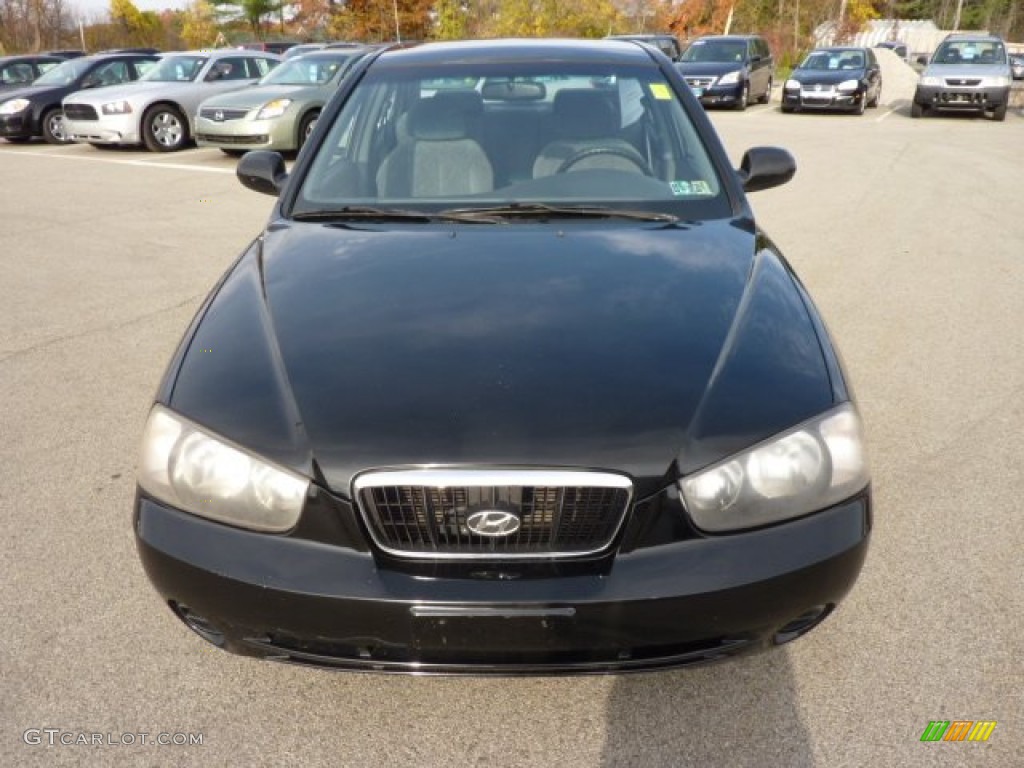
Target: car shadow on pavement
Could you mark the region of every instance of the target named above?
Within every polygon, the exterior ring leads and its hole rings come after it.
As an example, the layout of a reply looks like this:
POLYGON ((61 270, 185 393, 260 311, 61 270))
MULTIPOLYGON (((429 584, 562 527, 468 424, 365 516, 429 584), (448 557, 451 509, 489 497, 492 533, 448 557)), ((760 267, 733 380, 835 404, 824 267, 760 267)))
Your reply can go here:
POLYGON ((787 649, 777 650, 711 665, 667 672, 621 676, 614 682, 607 700, 606 742, 600 764, 606 768, 637 765, 646 768, 696 766, 702 768, 752 766, 799 766, 813 763, 811 739, 801 719, 797 690, 787 649))

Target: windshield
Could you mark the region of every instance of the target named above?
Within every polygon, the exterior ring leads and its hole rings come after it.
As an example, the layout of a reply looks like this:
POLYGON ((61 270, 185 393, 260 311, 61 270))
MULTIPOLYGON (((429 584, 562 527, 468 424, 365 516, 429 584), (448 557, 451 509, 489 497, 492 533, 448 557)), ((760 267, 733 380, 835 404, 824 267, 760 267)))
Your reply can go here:
POLYGON ((140 80, 155 82, 186 82, 195 80, 208 58, 200 56, 183 55, 166 57, 159 61, 153 68, 140 78, 140 80))
POLYGON ((340 70, 344 68, 353 57, 349 55, 342 55, 327 57, 320 56, 305 58, 296 58, 287 60, 273 70, 260 81, 260 85, 323 85, 330 81, 340 70))
POLYGON ((848 50, 846 51, 815 51, 808 55, 798 68, 805 70, 838 70, 863 69, 865 64, 864 52, 848 50))
POLYGON ((700 216, 729 215, 730 208, 707 152, 678 97, 654 65, 617 69, 611 65, 541 62, 456 63, 425 68, 377 66, 359 83, 333 123, 298 191, 294 212, 301 215, 358 206, 368 216, 385 209, 401 209, 401 213, 458 210, 518 204, 535 216, 540 204, 564 208, 607 206, 632 212, 655 211, 693 218, 684 206, 699 206, 700 216))
POLYGON ((32 85, 69 85, 86 72, 92 62, 84 61, 80 59, 73 59, 64 62, 49 70, 34 81, 32 85))
POLYGON ((937 50, 931 63, 944 64, 986 65, 1001 64, 1005 65, 1007 62, 1005 49, 1001 41, 956 40, 944 42, 937 50))
POLYGON ((745 58, 747 46, 746 42, 740 41, 698 40, 690 45, 680 58, 681 61, 698 62, 742 62, 745 58))

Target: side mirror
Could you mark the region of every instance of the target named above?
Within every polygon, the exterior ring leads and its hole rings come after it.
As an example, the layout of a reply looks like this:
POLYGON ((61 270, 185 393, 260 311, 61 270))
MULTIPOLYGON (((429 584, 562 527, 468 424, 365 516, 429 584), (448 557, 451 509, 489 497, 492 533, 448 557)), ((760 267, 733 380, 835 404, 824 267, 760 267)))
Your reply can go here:
POLYGON ((89 76, 82 81, 81 86, 82 89, 90 89, 99 86, 100 82, 97 77, 89 76))
POLYGON ((778 186, 787 183, 794 175, 796 171, 795 159, 787 150, 776 147, 753 147, 744 154, 737 172, 745 192, 753 192, 778 186))
POLYGON ((279 153, 265 150, 247 152, 239 161, 236 171, 237 178, 246 187, 257 192, 277 197, 283 188, 288 177, 283 157, 279 153))
POLYGON ((916 61, 919 65, 923 66, 927 66, 928 62, 927 57, 922 55, 917 57, 916 61))

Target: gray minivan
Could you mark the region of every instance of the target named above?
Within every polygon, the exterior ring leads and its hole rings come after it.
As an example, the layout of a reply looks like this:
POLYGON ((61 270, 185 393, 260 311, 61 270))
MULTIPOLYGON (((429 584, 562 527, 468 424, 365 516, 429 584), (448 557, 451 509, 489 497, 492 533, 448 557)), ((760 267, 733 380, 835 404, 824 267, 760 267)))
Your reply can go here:
POLYGON ((695 95, 706 106, 727 106, 742 110, 753 101, 769 103, 774 76, 774 61, 767 42, 758 35, 715 35, 698 38, 689 45, 675 65, 695 95))
POLYGON ((954 33, 946 37, 928 63, 919 80, 911 107, 911 116, 918 119, 930 111, 965 111, 983 114, 990 111, 994 120, 1003 121, 1007 111, 1012 74, 1004 42, 1000 37, 979 33, 954 33))

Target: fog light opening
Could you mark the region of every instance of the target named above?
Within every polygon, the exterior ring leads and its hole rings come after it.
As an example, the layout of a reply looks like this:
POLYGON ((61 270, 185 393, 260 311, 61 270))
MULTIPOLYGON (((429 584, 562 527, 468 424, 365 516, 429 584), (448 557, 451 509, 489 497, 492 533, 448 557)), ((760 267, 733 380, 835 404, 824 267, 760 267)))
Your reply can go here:
POLYGON ((223 647, 225 642, 225 635, 219 630, 207 619, 193 612, 187 607, 171 601, 169 604, 173 612, 194 632, 208 642, 219 647, 223 647))
POLYGON ((792 641, 805 634, 824 620, 833 610, 835 606, 830 604, 812 607, 780 628, 773 637, 774 645, 781 645, 792 641))

